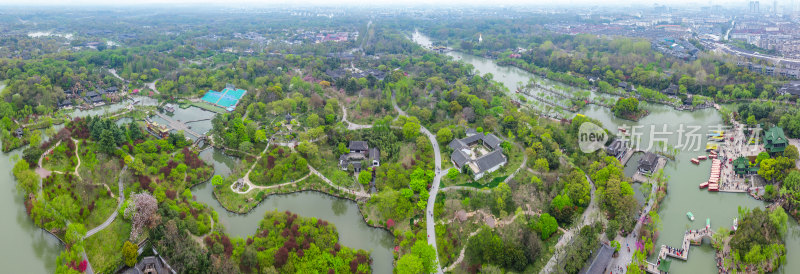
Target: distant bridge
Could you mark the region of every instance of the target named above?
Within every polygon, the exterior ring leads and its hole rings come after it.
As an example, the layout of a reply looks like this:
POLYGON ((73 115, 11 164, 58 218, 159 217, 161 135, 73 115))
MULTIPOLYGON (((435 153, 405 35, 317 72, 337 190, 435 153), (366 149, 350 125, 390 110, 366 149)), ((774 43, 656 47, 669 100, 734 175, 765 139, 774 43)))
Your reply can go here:
POLYGON ((177 121, 162 113, 156 111, 156 115, 161 118, 167 121, 167 126, 177 131, 182 131, 187 134, 191 135, 198 139, 204 138, 204 135, 198 133, 192 130, 184 123, 177 121))

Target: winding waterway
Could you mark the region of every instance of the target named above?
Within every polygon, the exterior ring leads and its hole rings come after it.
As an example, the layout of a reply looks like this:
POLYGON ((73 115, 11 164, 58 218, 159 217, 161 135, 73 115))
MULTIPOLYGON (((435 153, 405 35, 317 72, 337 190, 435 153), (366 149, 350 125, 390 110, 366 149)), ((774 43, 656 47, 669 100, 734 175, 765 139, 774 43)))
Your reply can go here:
MULTIPOLYGON (((16 181, 13 176, 12 171, 13 166, 11 160, 12 156, 21 156, 22 149, 17 149, 8 153, 0 153, 0 221, 0 265, 3 273, 52 273, 55 269, 56 258, 63 248, 58 239, 36 226, 28 216, 25 210, 24 198, 16 188, 16 181)), ((0 81, 0 92, 5 88, 4 83, 0 81)))
MULTIPOLYGON (((765 204, 740 193, 715 193, 698 190, 698 184, 709 179, 710 161, 705 161, 698 165, 691 164, 690 159, 704 154, 705 140, 701 138, 701 149, 697 151, 681 151, 674 161, 669 161, 664 170, 665 175, 669 176, 668 194, 662 202, 659 212, 662 222, 662 228, 655 246, 659 247, 663 244, 677 247, 681 245, 684 232, 688 229, 698 229, 704 227, 706 218, 710 218, 712 228, 731 227, 733 218, 738 217, 738 207, 763 208, 765 204), (694 222, 687 219, 686 214, 689 210, 697 217, 694 222)), ((651 126, 657 126, 653 132, 661 131, 664 124, 669 131, 675 132, 682 124, 686 129, 690 126, 702 126, 698 133, 704 136, 713 126, 722 124, 722 117, 714 108, 696 111, 678 111, 664 105, 643 104, 650 114, 636 122, 616 118, 609 109, 593 105, 589 106, 578 112, 601 122, 606 129, 616 133, 619 126, 641 126, 643 150, 649 144, 650 138, 651 126)), ((551 85, 553 81, 548 81, 516 67, 499 66, 494 60, 450 50, 446 55, 472 65, 482 74, 491 73, 496 81, 500 82, 512 90, 517 89, 519 81, 525 83, 532 78, 544 85, 551 85)), ((717 273, 714 256, 715 250, 708 244, 691 247, 688 261, 673 260, 670 273, 717 273)), ((791 260, 800 256, 800 226, 790 217, 786 240, 787 260, 785 265, 781 266, 779 273, 796 273, 800 268, 800 260, 791 260)), ((427 46, 431 44, 431 39, 415 31, 411 38, 420 45, 427 46)), ((668 144, 676 145, 678 141, 678 134, 661 135, 655 133, 654 138, 665 139, 668 144)))
MULTIPOLYGON (((325 220, 336 225, 340 241, 345 246, 371 251, 373 273, 392 273, 393 263, 393 236, 385 230, 369 227, 364 221, 355 202, 312 191, 281 195, 271 195, 248 214, 238 214, 226 211, 213 196, 211 184, 207 182, 193 188, 193 192, 197 197, 197 201, 211 206, 219 214, 219 221, 229 235, 236 237, 246 237, 254 234, 266 211, 291 211, 303 217, 313 217, 325 220)), ((26 213, 23 198, 16 189, 16 182, 12 173, 11 159, 13 155, 21 155, 22 148, 8 153, 0 153, 0 218, 6 221, 0 223, 0 265, 3 269, 2 273, 51 273, 55 270, 56 258, 63 248, 58 240, 43 230, 35 226, 26 213)), ((201 158, 214 166, 215 174, 228 175, 238 159, 224 154, 214 149, 207 149, 200 154, 201 158)), ((184 109, 177 109, 171 118, 186 121, 211 118, 215 114, 195 107, 184 109)), ((76 117, 99 114, 124 108, 128 101, 86 111, 74 111, 71 116, 76 117)), ((202 133, 211 129, 210 119, 189 124, 192 129, 202 133)), ((154 101, 142 100, 144 104, 152 105, 154 101)), ((127 117, 119 122, 130 122, 127 117)))
MULTIPOLYGON (((269 196, 250 212, 246 214, 239 214, 227 211, 216 199, 213 194, 210 182, 206 182, 193 188, 192 191, 198 202, 206 204, 213 208, 218 214, 218 220, 225 228, 225 232, 234 237, 246 237, 254 234, 266 211, 290 211, 304 217, 313 217, 327 221, 335 225, 339 234, 339 240, 345 246, 369 251, 373 260, 373 273, 392 273, 393 265, 393 236, 385 230, 370 227, 365 222, 355 202, 314 191, 307 191, 282 195, 273 195, 269 196)), ((214 166, 215 174, 226 176, 230 174, 238 159, 227 155, 213 148, 201 152, 200 158, 214 166)), ((170 118, 187 121, 205 118, 208 112, 195 107, 191 107, 183 111, 176 110, 175 114, 170 118)), ((200 132, 204 132, 212 127, 210 121, 192 123, 200 132)))

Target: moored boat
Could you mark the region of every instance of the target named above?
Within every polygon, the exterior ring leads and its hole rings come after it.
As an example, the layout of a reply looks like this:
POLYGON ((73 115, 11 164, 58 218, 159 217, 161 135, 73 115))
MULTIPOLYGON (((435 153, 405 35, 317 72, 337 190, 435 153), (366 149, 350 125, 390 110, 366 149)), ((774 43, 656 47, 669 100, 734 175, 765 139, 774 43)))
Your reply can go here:
POLYGON ((701 183, 699 186, 700 189, 703 189, 708 187, 709 183, 708 181, 701 183))
POLYGON ((695 158, 692 158, 691 161, 693 164, 699 164, 699 160, 695 158))
POLYGON ((698 160, 706 160, 707 158, 707 156, 703 155, 702 156, 698 156, 698 160))
POLYGON ((710 228, 710 218, 707 218, 706 223, 706 228, 710 228))

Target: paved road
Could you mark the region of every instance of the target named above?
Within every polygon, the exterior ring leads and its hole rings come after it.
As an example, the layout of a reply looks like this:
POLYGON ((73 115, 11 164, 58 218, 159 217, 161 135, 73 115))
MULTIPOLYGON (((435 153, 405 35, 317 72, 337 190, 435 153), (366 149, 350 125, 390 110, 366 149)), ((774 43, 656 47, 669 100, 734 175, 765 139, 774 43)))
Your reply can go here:
MULTIPOLYGON (((443 273, 440 263, 438 261, 438 250, 436 241, 435 224, 433 213, 437 194, 439 190, 439 185, 442 177, 445 173, 440 171, 441 169, 441 154, 439 146, 434 134, 431 133, 428 129, 421 125, 420 126, 420 131, 427 136, 433 147, 435 160, 435 176, 430 190, 429 191, 430 196, 429 197, 426 210, 426 223, 428 238, 428 242, 434 249, 436 253, 437 263, 437 273, 443 273)), ((407 116, 405 112, 397 106, 394 91, 392 94, 392 102, 393 106, 398 113, 403 116, 407 116)))
POLYGON ((108 226, 114 221, 118 214, 119 209, 120 209, 125 198, 124 195, 124 186, 122 181, 123 179, 123 174, 129 166, 125 165, 120 172, 118 182, 118 188, 119 192, 118 199, 118 204, 116 210, 114 210, 112 214, 105 222, 98 226, 92 229, 87 232, 83 239, 85 239, 95 234, 104 229, 108 226))
MULTIPOLYGON (((609 264, 611 266, 621 266, 625 269, 632 261, 633 253, 636 249, 636 242, 637 238, 634 233, 630 233, 624 238, 620 237, 618 234, 614 240, 620 242, 621 246, 618 258, 613 258, 609 264), (631 247, 630 251, 626 248, 629 246, 631 247)), ((641 216, 647 215, 650 211, 655 199, 658 186, 658 182, 652 182, 651 191, 651 196, 642 212, 642 214, 638 220, 633 230, 634 232, 639 231, 642 225, 642 220, 641 216)))
POLYGON ((367 129, 372 128, 372 125, 366 125, 356 124, 351 122, 347 120, 347 111, 345 107, 341 106, 343 113, 342 122, 346 124, 348 130, 352 130, 367 129))
POLYGON ((564 233, 559 239, 559 240, 555 246, 555 250, 554 254, 540 272, 541 273, 553 273, 552 269, 558 261, 559 249, 565 246, 580 229, 582 227, 591 224, 594 218, 598 214, 593 214, 599 210, 595 193, 595 185, 588 175, 585 175, 591 187, 590 191, 591 195, 590 203, 586 210, 583 213, 580 222, 564 233))
POLYGON ((344 192, 348 193, 353 194, 359 198, 369 198, 371 194, 363 192, 351 190, 347 188, 342 187, 335 184, 311 166, 309 164, 308 167, 311 172, 312 173, 316 175, 332 187, 341 191, 344 192))

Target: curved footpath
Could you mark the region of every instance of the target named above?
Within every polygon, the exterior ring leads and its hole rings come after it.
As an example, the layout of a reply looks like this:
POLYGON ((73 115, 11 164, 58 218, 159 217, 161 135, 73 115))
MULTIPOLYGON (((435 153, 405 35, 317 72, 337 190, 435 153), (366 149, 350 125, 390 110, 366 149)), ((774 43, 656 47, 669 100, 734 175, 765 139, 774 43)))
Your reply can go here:
POLYGON ((655 201, 654 200, 657 196, 656 192, 658 189, 658 182, 651 182, 651 194, 649 199, 635 225, 634 229, 624 238, 618 235, 613 239, 619 241, 621 245, 618 258, 613 258, 609 264, 611 267, 617 266, 621 266, 625 268, 632 262, 633 253, 635 252, 636 248, 637 235, 635 233, 640 230, 644 218, 640 217, 649 214, 655 201), (625 247, 635 247, 630 251, 625 247))
POLYGON ((583 213, 580 222, 564 233, 559 239, 554 249, 556 250, 553 255, 547 263, 542 269, 539 273, 553 273, 552 269, 555 265, 558 260, 558 256, 559 254, 558 249, 564 247, 572 238, 574 234, 578 232, 580 228, 586 225, 591 224, 591 219, 592 214, 598 210, 597 201, 595 193, 595 185, 588 175, 585 175, 591 187, 591 196, 590 203, 586 210, 583 213))
POLYGON ((124 195, 123 174, 127 170, 128 166, 126 164, 122 169, 119 174, 118 185, 118 204, 116 208, 109 218, 105 222, 98 226, 88 231, 87 232, 83 239, 85 239, 95 234, 104 229, 108 226, 114 221, 118 214, 119 209, 120 209, 125 198, 124 195))
MULTIPOLYGON (((435 164, 435 176, 431 187, 429 191, 429 197, 426 209, 426 225, 428 237, 428 244, 433 247, 436 255, 436 259, 437 273, 443 273, 438 258, 438 250, 436 241, 435 222, 433 214, 436 199, 441 179, 444 174, 445 173, 440 171, 441 167, 441 154, 440 149, 435 137, 429 130, 420 124, 420 132, 427 136, 434 150, 435 164)), ((393 106, 398 113, 403 116, 407 116, 407 114, 401 109, 397 105, 394 91, 392 94, 392 102, 393 106)))
POLYGON ((347 111, 345 107, 341 106, 343 113, 342 122, 346 124, 348 130, 352 130, 367 129, 372 128, 372 125, 366 125, 356 124, 351 122, 347 120, 347 111))

